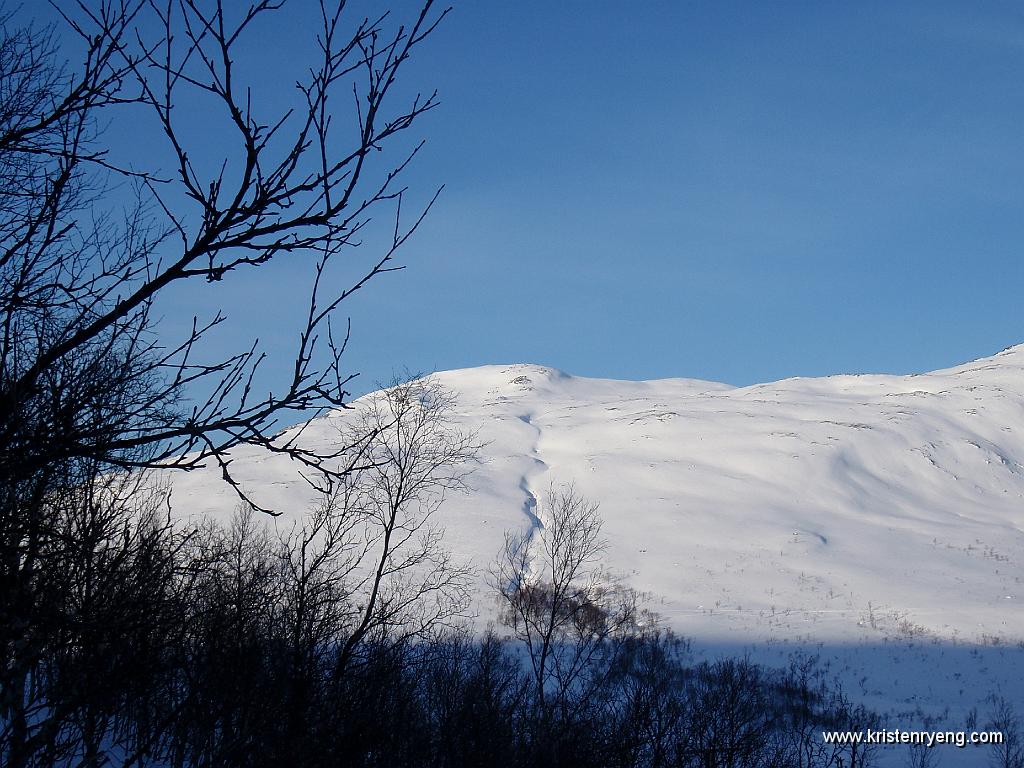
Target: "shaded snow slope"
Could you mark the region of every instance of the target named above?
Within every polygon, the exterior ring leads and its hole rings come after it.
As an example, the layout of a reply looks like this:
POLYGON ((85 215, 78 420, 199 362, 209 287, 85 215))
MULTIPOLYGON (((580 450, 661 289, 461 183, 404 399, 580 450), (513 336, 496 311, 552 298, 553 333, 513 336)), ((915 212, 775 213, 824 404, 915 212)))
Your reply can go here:
MULTIPOLYGON (((995 683, 1012 668, 1019 679, 1024 616, 1024 344, 970 364, 913 376, 865 375, 791 379, 741 388, 685 379, 632 382, 580 378, 535 365, 488 366, 433 375, 457 394, 460 423, 480 431, 484 461, 472 477, 473 494, 452 498, 442 512, 450 548, 484 568, 493 560, 505 530, 535 524, 534 505, 551 483, 574 483, 585 496, 600 502, 608 540, 607 565, 652 597, 653 608, 680 632, 706 642, 738 646, 758 642, 860 646, 881 643, 981 644, 1009 660, 988 675, 995 683)), ((254 495, 286 514, 301 514, 307 494, 286 461, 239 454, 235 471, 254 495)), ((235 502, 213 471, 192 473, 175 481, 175 506, 192 512, 226 510, 235 502)), ((309 424, 303 439, 330 445, 342 415, 333 414, 309 424)), ((483 593, 478 605, 484 621, 493 611, 493 602, 483 593)), ((953 697, 959 681, 938 692, 953 697)))

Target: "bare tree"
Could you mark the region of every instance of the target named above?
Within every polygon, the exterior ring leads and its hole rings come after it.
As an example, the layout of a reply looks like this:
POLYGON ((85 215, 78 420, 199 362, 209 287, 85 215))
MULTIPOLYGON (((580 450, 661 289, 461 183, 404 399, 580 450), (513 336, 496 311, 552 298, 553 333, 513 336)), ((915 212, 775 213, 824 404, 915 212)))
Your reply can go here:
POLYGON ((173 525, 166 504, 166 492, 142 486, 140 477, 122 474, 98 473, 46 496, 47 528, 30 551, 32 561, 31 604, 8 606, 16 621, 0 630, 5 645, 2 711, 0 715, 0 757, 11 766, 67 762, 87 766, 101 765, 104 750, 134 738, 122 727, 134 697, 153 688, 162 671, 164 654, 177 640, 181 628, 179 566, 192 534, 173 525))
MULTIPOLYGON (((937 768, 941 764, 940 751, 925 743, 912 743, 908 748, 906 759, 907 768, 937 768)), ((937 730, 941 725, 941 718, 929 715, 922 718, 921 723, 924 730, 929 731, 937 730)))
POLYGON ((431 381, 415 380, 401 382, 357 401, 353 412, 342 417, 341 439, 347 443, 358 442, 358 461, 311 514, 282 532, 278 549, 281 566, 283 650, 288 659, 285 715, 290 756, 301 755, 313 709, 324 710, 322 675, 329 669, 333 690, 342 690, 354 665, 366 665, 385 648, 405 645, 413 638, 431 641, 455 623, 468 607, 468 566, 457 562, 442 546, 442 529, 433 519, 446 494, 463 487, 477 448, 472 434, 458 430, 452 422, 453 395, 431 381))
MULTIPOLYGON (((748 659, 723 659, 714 663, 703 662, 694 670, 694 678, 689 688, 683 752, 693 765, 735 768, 759 765, 777 765, 778 746, 775 742, 772 702, 767 698, 763 669, 748 659)), ((782 764, 793 765, 787 761, 782 764)))
POLYGON ((1024 735, 1021 730, 1021 722, 1012 704, 1001 696, 993 695, 989 697, 990 712, 986 727, 992 731, 1002 732, 1002 739, 1000 743, 992 744, 990 755, 990 765, 1000 768, 1022 768, 1024 764, 1024 735))
POLYGON ((639 637, 628 639, 610 678, 604 713, 613 726, 605 760, 607 765, 664 767, 677 764, 678 745, 685 740, 687 706, 686 697, 687 669, 684 661, 689 652, 689 644, 668 631, 653 631, 639 637))
POLYGON ((635 591, 619 583, 599 567, 599 558, 606 545, 601 536, 602 520, 595 505, 570 486, 561 490, 552 488, 538 514, 543 526, 538 530, 506 534, 504 547, 491 571, 503 608, 503 620, 527 649, 539 705, 544 710, 555 704, 561 711, 560 716, 570 716, 574 707, 585 702, 590 686, 598 685, 609 665, 597 663, 609 648, 609 642, 637 630, 642 619, 635 591))
POLYGON ((426 378, 401 382, 360 400, 353 418, 342 427, 342 442, 352 444, 364 439, 339 492, 332 497, 334 511, 350 539, 360 543, 352 550, 345 570, 356 577, 348 588, 358 612, 339 653, 338 672, 344 672, 363 640, 379 632, 389 633, 400 642, 412 637, 422 637, 462 615, 468 605, 467 566, 456 563, 442 544, 443 531, 434 518, 449 492, 463 490, 479 447, 474 433, 458 429, 453 422, 454 397, 448 390, 426 378))
MULTIPOLYGON (((854 704, 843 689, 841 684, 837 681, 829 697, 823 720, 823 730, 840 730, 854 732, 879 728, 879 717, 877 713, 869 709, 863 704, 854 704)), ((851 740, 835 752, 829 754, 829 758, 840 768, 869 768, 877 763, 877 745, 851 740)))
POLYGON ((298 87, 296 107, 263 119, 233 61, 254 25, 285 4, 262 1, 234 12, 223 3, 136 1, 79 8, 79 18, 66 17, 87 48, 79 72, 59 69, 51 39, 28 30, 7 30, 0 47, 5 63, 0 82, 0 193, 2 348, 0 363, 0 470, 30 472, 66 458, 89 455, 116 466, 198 466, 212 459, 231 481, 229 449, 243 442, 286 454, 318 472, 324 486, 338 475, 333 463, 293 442, 275 440, 275 423, 293 413, 312 416, 320 409, 344 405, 350 376, 340 366, 348 332, 331 324, 338 305, 376 275, 396 268, 393 258, 423 218, 422 208, 405 224, 398 177, 422 144, 382 167, 376 155, 438 102, 432 93, 391 108, 391 92, 406 62, 444 15, 427 0, 409 25, 387 26, 388 16, 347 21, 344 2, 320 7, 321 27, 313 48, 320 56, 298 87), (193 280, 219 282, 283 256, 308 258, 313 269, 305 322, 281 388, 259 396, 252 385, 266 357, 255 346, 219 360, 197 361, 205 335, 225 318, 196 319, 186 337, 154 349, 153 301, 172 284, 193 280), (109 119, 126 107, 150 110, 173 165, 171 172, 119 168, 101 145, 96 127, 101 110, 109 119), (47 384, 62 368, 104 364, 113 356, 128 396, 97 421, 71 404, 47 400, 47 384), (179 118, 178 105, 199 95, 216 105, 235 145, 225 142, 223 160, 202 168, 191 159, 200 154, 179 118), (332 262, 361 242, 376 210, 390 203, 393 216, 388 242, 349 286, 327 290, 324 279, 332 262), (136 180, 139 202, 120 223, 99 206, 104 176, 98 168, 136 180), (61 429, 46 442, 36 437, 40 421, 61 429), (205 399, 186 409, 180 405, 194 392, 206 392, 205 399))

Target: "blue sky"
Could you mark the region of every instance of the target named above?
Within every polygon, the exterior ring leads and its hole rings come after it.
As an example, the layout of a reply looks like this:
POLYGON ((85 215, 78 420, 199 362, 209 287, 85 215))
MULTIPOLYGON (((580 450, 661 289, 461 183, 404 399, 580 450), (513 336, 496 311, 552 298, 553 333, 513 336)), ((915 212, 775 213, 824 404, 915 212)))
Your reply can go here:
MULTIPOLYGON (((443 182, 445 193, 401 258, 407 270, 381 278, 347 305, 354 326, 348 365, 362 373, 359 392, 401 368, 424 371, 511 362, 539 362, 581 375, 632 379, 683 376, 746 384, 790 376, 856 372, 915 372, 951 365, 1024 341, 1020 294, 1024 278, 1024 8, 1015 3, 651 2, 463 1, 406 71, 408 87, 439 90, 443 106, 424 117, 417 130, 429 141, 406 180, 422 199, 443 182)), ((258 334, 270 350, 287 357, 306 271, 280 264, 269 280, 253 275, 215 286, 216 294, 178 293, 165 308, 171 323, 199 308, 224 305, 236 325, 214 342, 227 348, 258 334)), ((271 107, 282 80, 274 56, 301 61, 307 17, 295 10, 256 30, 261 56, 249 64, 271 107)), ((398 2, 398 13, 411 13, 413 3, 398 2)))
MULTIPOLYGON (((789 376, 865 371, 919 371, 963 361, 1024 340, 1020 295, 1024 274, 1024 10, 1020 5, 912 3, 479 3, 459 5, 430 50, 445 105, 430 121, 429 175, 447 183, 443 202, 420 234, 409 271, 373 296, 397 313, 393 333, 357 324, 357 347, 387 347, 390 358, 425 370, 512 361, 540 362, 585 375, 633 378, 692 376, 743 384, 789 376)), ((354 354, 379 367, 375 350, 354 354)))

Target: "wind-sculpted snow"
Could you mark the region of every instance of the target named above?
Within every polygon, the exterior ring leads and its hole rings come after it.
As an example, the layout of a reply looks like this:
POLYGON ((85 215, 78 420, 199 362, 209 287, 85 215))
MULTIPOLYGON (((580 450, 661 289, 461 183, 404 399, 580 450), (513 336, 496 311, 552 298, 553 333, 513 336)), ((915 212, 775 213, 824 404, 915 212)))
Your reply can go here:
MULTIPOLYGON (((551 484, 570 484, 600 504, 609 545, 604 563, 646 594, 665 622, 707 648, 818 649, 859 682, 862 694, 894 710, 940 705, 967 710, 994 688, 1020 699, 1024 649, 1024 345, 957 368, 910 376, 856 375, 793 379, 741 388, 685 379, 638 382, 586 379, 535 365, 506 365, 437 373, 433 378, 456 393, 461 426, 479 431, 483 461, 471 478, 472 494, 450 498, 442 512, 449 547, 484 570, 499 550, 505 530, 542 525, 544 493, 551 484)), ((301 514, 310 494, 285 460, 238 455, 234 468, 252 494, 288 515, 301 514)), ((175 481, 175 506, 190 513, 230 510, 234 499, 212 470, 175 481)), ((343 412, 310 423, 302 439, 331 444, 343 412)), ((480 624, 493 618, 495 607, 480 576, 480 624)))

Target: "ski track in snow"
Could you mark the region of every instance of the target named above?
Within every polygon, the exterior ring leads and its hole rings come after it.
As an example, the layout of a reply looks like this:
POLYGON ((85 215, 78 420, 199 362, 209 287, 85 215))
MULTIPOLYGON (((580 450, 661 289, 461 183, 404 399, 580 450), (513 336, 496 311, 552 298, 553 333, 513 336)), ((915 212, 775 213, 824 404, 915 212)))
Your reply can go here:
POLYGON ((517 416, 519 420, 532 429, 534 434, 534 441, 529 454, 533 461, 531 468, 521 476, 519 482, 519 488, 524 493, 523 512, 527 516, 531 539, 545 525, 538 514, 540 507, 540 496, 533 480, 548 471, 548 465, 540 458, 539 449, 541 430, 532 423, 532 415, 528 413, 517 416))

